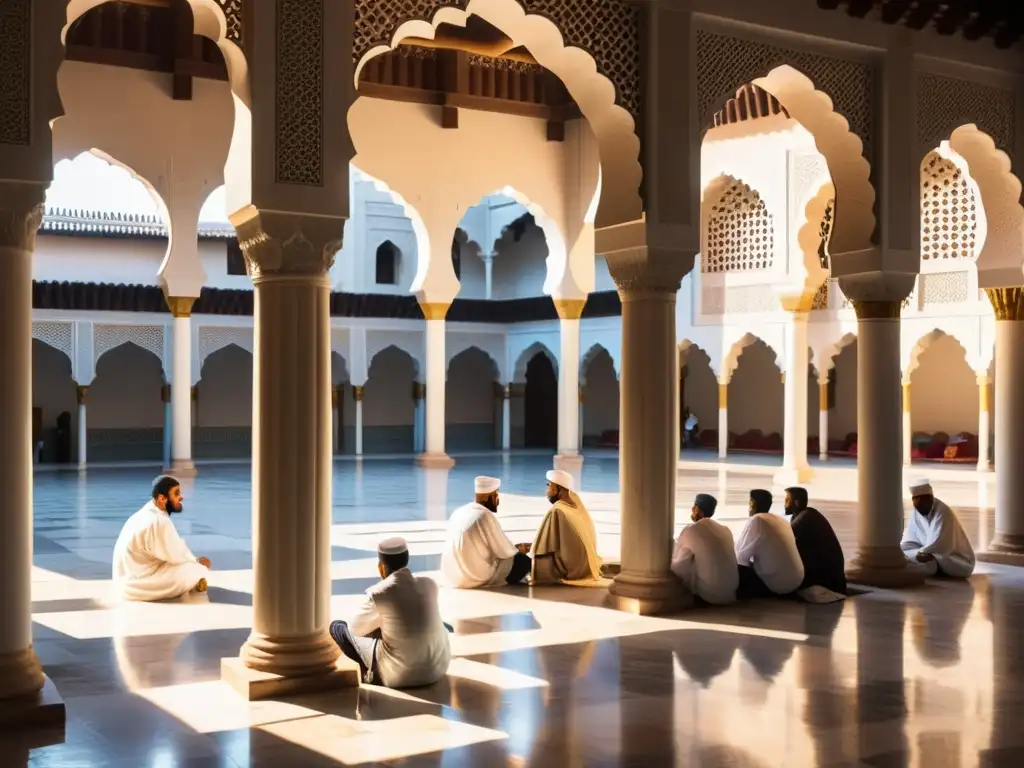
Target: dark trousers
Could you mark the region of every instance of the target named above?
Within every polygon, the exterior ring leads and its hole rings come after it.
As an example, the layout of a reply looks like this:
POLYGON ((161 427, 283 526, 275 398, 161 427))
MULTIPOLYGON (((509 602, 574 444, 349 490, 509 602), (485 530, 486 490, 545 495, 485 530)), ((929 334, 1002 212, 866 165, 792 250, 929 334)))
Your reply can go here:
POLYGON ((737 591, 737 599, 743 600, 776 596, 767 586, 751 566, 738 566, 739 576, 739 583, 737 591))
POLYGON ((338 620, 331 623, 329 630, 330 636, 338 645, 344 655, 359 664, 361 671, 361 679, 366 679, 367 673, 374 665, 374 657, 380 634, 379 630, 368 637, 357 636, 352 633, 345 621, 338 620))
POLYGON ((507 584, 511 585, 520 583, 531 573, 532 567, 532 562, 529 556, 517 551, 513 561, 512 567, 506 579, 507 584))

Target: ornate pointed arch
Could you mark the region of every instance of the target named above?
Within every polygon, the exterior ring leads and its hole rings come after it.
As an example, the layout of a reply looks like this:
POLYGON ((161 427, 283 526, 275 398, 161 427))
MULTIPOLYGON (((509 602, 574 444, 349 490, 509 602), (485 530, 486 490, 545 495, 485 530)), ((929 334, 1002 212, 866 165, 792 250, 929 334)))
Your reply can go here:
POLYGON ((514 369, 513 381, 520 382, 524 381, 528 364, 537 354, 542 354, 546 356, 551 363, 557 377, 559 366, 558 356, 544 343, 540 341, 535 341, 520 352, 516 358, 514 369))
POLYGON ((702 198, 702 272, 709 273, 738 272, 769 269, 774 265, 775 224, 766 204, 757 191, 733 176, 722 175, 711 182, 704 190, 702 198))

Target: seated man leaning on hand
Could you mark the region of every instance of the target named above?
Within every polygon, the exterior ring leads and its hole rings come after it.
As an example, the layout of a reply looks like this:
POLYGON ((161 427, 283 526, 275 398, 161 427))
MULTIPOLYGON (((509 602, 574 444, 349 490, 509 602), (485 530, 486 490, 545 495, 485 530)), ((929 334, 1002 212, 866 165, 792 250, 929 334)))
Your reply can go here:
POLYGON ((404 539, 394 538, 382 542, 378 547, 380 582, 366 591, 365 600, 350 621, 334 621, 330 627, 330 634, 346 656, 359 663, 364 681, 394 688, 419 687, 433 684, 446 675, 451 657, 448 629, 442 621, 439 610, 437 585, 429 578, 413 575, 408 567, 409 551, 404 539))

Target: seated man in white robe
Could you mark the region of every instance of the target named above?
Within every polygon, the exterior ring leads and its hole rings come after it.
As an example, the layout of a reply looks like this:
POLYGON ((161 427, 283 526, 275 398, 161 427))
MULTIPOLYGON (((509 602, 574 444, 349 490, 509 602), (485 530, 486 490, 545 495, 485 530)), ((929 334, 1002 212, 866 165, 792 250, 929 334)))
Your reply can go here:
POLYGON ((156 601, 175 598, 191 591, 206 592, 210 566, 209 559, 196 557, 179 535, 171 519, 171 515, 182 513, 183 501, 179 482, 174 477, 160 476, 154 483, 151 501, 127 520, 121 531, 114 548, 112 574, 114 582, 123 599, 141 601, 156 601))
POLYGON ((931 575, 943 575, 956 578, 966 578, 972 575, 976 563, 975 554, 968 538, 955 513, 944 503, 934 497, 933 489, 927 480, 914 481, 910 488, 914 508, 904 534, 901 547, 908 560, 921 566, 931 575))
POLYGON ((592 518, 578 495, 572 490, 573 478, 569 473, 562 470, 551 470, 546 473, 547 484, 546 497, 552 505, 539 528, 532 546, 533 563, 531 580, 534 585, 567 582, 596 581, 600 579, 602 562, 597 553, 596 531, 592 518))
POLYGON ((717 500, 711 495, 701 493, 696 496, 691 512, 691 524, 682 529, 672 557, 671 569, 691 593, 707 603, 719 605, 735 602, 739 583, 739 574, 736 562, 733 535, 728 527, 712 519, 717 506, 717 500))
POLYGON ((790 595, 800 587, 805 575, 804 568, 791 526, 784 518, 769 513, 773 498, 768 490, 756 489, 750 492, 749 520, 736 542, 735 550, 739 573, 739 583, 737 594, 739 599, 790 595))
POLYGON ((448 523, 447 538, 441 561, 441 571, 450 586, 467 589, 520 583, 530 574, 532 562, 529 556, 530 544, 514 545, 502 528, 496 514, 498 509, 500 480, 482 476, 475 479, 475 501, 454 511, 448 523))
POLYGON ((429 578, 413 575, 408 567, 409 555, 407 543, 401 538, 392 538, 381 543, 378 548, 378 568, 382 581, 367 590, 365 599, 349 622, 335 621, 330 625, 329 632, 344 654, 359 664, 365 682, 395 688, 407 688, 431 685, 447 675, 451 655, 448 631, 440 616, 437 584, 429 578))

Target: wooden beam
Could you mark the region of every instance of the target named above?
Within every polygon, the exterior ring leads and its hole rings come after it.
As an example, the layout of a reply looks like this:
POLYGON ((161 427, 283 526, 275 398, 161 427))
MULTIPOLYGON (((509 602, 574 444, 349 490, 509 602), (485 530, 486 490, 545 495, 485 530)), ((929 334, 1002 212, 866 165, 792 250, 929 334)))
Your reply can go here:
POLYGON ((448 104, 444 104, 441 108, 441 125, 443 129, 452 130, 458 130, 459 126, 459 108, 448 104))
POLYGON ((172 0, 171 5, 173 45, 172 46, 174 59, 172 66, 172 99, 177 100, 191 100, 193 95, 193 85, 192 76, 179 67, 179 62, 187 62, 193 58, 194 50, 194 24, 193 15, 188 0, 172 0))

